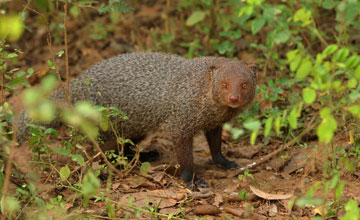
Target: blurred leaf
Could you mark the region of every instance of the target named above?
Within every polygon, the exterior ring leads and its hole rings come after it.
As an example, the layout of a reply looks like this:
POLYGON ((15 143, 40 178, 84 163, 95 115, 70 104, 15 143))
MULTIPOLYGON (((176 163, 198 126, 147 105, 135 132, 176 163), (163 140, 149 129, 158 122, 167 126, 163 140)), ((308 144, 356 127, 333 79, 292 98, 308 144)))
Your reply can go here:
POLYGON ((285 30, 287 31, 281 31, 277 33, 276 34, 274 38, 274 42, 277 44, 289 42, 288 41, 291 35, 289 31, 285 30))
POLYGON ((39 10, 45 10, 49 9, 49 1, 47 0, 34 0, 35 5, 35 9, 36 8, 39 10))
POLYGON ((251 31, 252 29, 252 34, 255 35, 262 29, 265 24, 266 21, 264 17, 260 17, 255 19, 252 21, 251 31))
POLYGON ((360 219, 360 210, 358 206, 357 201, 350 199, 345 206, 345 214, 339 219, 342 220, 356 220, 360 219))
POLYGON ((281 118, 280 114, 278 114, 275 119, 274 124, 274 126, 276 134, 277 135, 279 136, 281 134, 280 130, 281 126, 281 118))
POLYGON ((186 21, 186 25, 188 26, 192 26, 201 21, 204 20, 205 16, 205 12, 204 11, 200 11, 198 10, 199 11, 194 11, 188 18, 186 21))
POLYGON ((267 137, 271 134, 270 133, 272 126, 273 119, 274 118, 270 117, 266 120, 264 130, 264 136, 267 137))
POLYGON ((296 205, 300 207, 309 206, 319 206, 324 203, 324 200, 320 198, 312 197, 301 197, 303 198, 299 198, 296 202, 296 205))
POLYGON ((254 145, 255 143, 258 132, 258 130, 254 130, 254 132, 253 130, 250 136, 250 141, 251 145, 254 145))
POLYGON ((311 11, 306 9, 307 8, 302 8, 300 9, 295 13, 293 18, 295 22, 300 21, 302 22, 302 26, 306 26, 312 23, 312 20, 311 11))
POLYGON ((84 159, 81 155, 77 154, 75 154, 73 155, 72 153, 71 158, 71 159, 77 163, 81 166, 85 166, 86 164, 84 159))
POLYGON ((348 111, 359 118, 360 118, 360 105, 355 105, 348 107, 348 111))
POLYGON ((253 131, 260 130, 258 129, 262 126, 261 125, 260 121, 256 120, 256 121, 254 120, 250 120, 252 121, 247 121, 243 123, 243 126, 247 129, 253 131))
POLYGON ((347 60, 346 58, 345 64, 347 68, 353 68, 359 66, 359 62, 360 60, 359 56, 355 55, 350 56, 347 60))
POLYGON ((297 113, 296 107, 293 107, 289 114, 288 119, 290 127, 290 128, 295 129, 297 128, 297 119, 296 114, 297 116, 296 112, 297 113))
POLYGON ((322 7, 326 9, 332 9, 337 5, 337 1, 333 0, 324 0, 322 3, 322 7))
POLYGON ((323 52, 324 55, 329 55, 335 52, 338 48, 338 46, 334 44, 327 46, 323 52))
POLYGON ((354 74, 354 75, 357 80, 360 80, 360 65, 355 69, 354 74))
POLYGON ((339 50, 338 50, 332 58, 332 62, 333 61, 341 62, 344 61, 349 54, 350 52, 347 48, 343 48, 339 50))
POLYGON ((333 117, 330 112, 330 110, 327 106, 320 111, 320 117, 323 119, 321 123, 318 127, 317 130, 317 134, 319 138, 319 141, 328 144, 332 140, 334 133, 335 132, 337 128, 337 124, 335 119, 333 117))
POLYGON ((54 88, 55 90, 55 88, 57 84, 57 80, 58 80, 56 76, 52 74, 47 76, 41 81, 41 87, 43 91, 44 92, 46 93, 51 92, 54 88))
MULTIPOLYGON (((19 15, 0 15, 0 39, 3 40, 7 40, 13 42, 15 42, 19 40, 24 30, 24 26, 23 21, 19 15)), ((10 55, 13 56, 15 55, 10 55)))
POLYGON ((232 136, 235 140, 239 138, 244 134, 244 130, 239 128, 235 128, 231 129, 232 136))
POLYGON ((147 174, 148 176, 148 170, 151 166, 152 165, 148 162, 145 162, 141 164, 140 171, 141 174, 146 176, 147 174))
POLYGON ((97 194, 98 191, 100 187, 100 182, 97 177, 92 173, 94 172, 88 171, 85 175, 83 181, 81 192, 85 195, 89 197, 97 194))
POLYGON ((303 62, 302 60, 301 64, 296 73, 296 78, 299 79, 303 79, 307 76, 308 76, 312 69, 312 65, 311 61, 307 60, 308 59, 303 59, 303 62))
POLYGON ((312 89, 307 87, 308 88, 304 88, 302 92, 304 102, 307 104, 310 104, 314 102, 316 98, 316 94, 315 90, 312 89))
POLYGON ((349 89, 353 89, 356 88, 357 84, 357 80, 354 78, 353 78, 349 80, 347 84, 347 86, 349 89))
POLYGON ((66 181, 70 175, 71 173, 70 169, 67 165, 61 168, 59 173, 60 175, 60 177, 62 181, 66 181))
POLYGON ((75 5, 74 5, 70 7, 69 11, 72 16, 76 18, 77 17, 79 16, 80 12, 79 7, 78 7, 75 5))

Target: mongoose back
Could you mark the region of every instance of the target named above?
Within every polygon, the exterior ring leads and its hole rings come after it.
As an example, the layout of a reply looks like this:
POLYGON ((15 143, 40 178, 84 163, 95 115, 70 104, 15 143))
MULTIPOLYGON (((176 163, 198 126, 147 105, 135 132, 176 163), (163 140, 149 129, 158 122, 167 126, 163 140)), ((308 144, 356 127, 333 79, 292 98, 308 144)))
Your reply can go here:
MULTIPOLYGON (((241 62, 225 58, 207 57, 188 59, 175 55, 160 53, 137 52, 117 56, 103 61, 96 64, 77 79, 72 81, 70 87, 71 101, 76 102, 82 100, 90 100, 94 105, 111 106, 117 106, 129 119, 125 121, 117 120, 119 132, 124 138, 139 140, 149 133, 160 129, 169 135, 175 146, 176 157, 181 169, 182 178, 187 184, 207 187, 206 183, 194 175, 193 153, 192 149, 193 137, 201 130, 205 132, 213 160, 219 167, 226 169, 239 167, 235 162, 227 160, 221 153, 221 136, 223 123, 237 115, 251 103, 255 94, 256 74, 253 68, 241 62)), ((63 90, 58 90, 51 97, 55 99, 64 99, 63 90)))

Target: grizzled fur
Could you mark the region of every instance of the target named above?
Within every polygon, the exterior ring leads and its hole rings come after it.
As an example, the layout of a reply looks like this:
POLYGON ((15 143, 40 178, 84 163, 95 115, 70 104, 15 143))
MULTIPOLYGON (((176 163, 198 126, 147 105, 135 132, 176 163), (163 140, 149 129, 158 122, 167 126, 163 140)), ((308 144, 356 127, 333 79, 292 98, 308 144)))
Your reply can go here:
MULTIPOLYGON (((251 67, 238 61, 224 58, 206 57, 191 59, 185 59, 179 56, 160 53, 151 53, 140 52, 121 55, 102 61, 86 71, 82 76, 71 82, 70 89, 72 102, 83 100, 91 100, 95 105, 110 106, 116 106, 128 116, 129 120, 125 121, 118 120, 119 133, 125 138, 136 139, 142 138, 149 133, 160 129, 166 132, 172 139, 175 145, 176 156, 182 170, 182 177, 189 185, 194 179, 196 184, 204 186, 207 184, 193 175, 193 162, 192 143, 194 135, 201 130, 205 131, 215 163, 224 168, 234 168, 238 167, 235 163, 227 160, 221 153, 221 128, 222 124, 237 115, 252 102, 255 94, 255 74, 251 67)), ((52 95, 52 99, 64 99, 63 90, 58 90, 52 95)))

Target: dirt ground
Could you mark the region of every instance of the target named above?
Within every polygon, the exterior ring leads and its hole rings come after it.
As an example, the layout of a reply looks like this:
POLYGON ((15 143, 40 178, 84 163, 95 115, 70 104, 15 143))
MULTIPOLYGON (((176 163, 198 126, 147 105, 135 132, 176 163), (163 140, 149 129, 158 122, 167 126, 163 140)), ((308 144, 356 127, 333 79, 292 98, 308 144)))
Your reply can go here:
MULTIPOLYGON (((126 203, 132 197, 136 206, 141 207, 145 204, 151 204, 156 207, 159 213, 170 214, 176 214, 181 210, 190 219, 204 217, 209 220, 214 219, 309 219, 321 213, 321 210, 310 207, 288 209, 293 197, 301 197, 311 185, 323 178, 323 156, 320 145, 315 141, 307 142, 307 146, 302 146, 295 144, 261 165, 249 170, 252 177, 238 178, 239 171, 223 171, 210 162, 210 153, 204 136, 200 134, 195 140, 194 147, 194 155, 197 173, 209 184, 210 188, 193 191, 187 189, 179 176, 175 164, 174 157, 169 140, 156 136, 142 144, 145 149, 156 149, 162 155, 158 159, 152 162, 148 177, 141 175, 137 166, 126 178, 113 177, 110 195, 115 202, 126 203), (237 194, 241 191, 247 191, 249 199, 243 200, 237 194)), ((88 37, 91 30, 88 18, 84 17, 70 20, 68 24, 69 42, 69 64, 71 75, 76 76, 95 63, 99 61, 117 54, 150 48, 154 42, 150 36, 150 28, 157 28, 157 20, 161 19, 161 6, 138 8, 134 14, 127 14, 114 28, 107 38, 102 40, 94 40, 88 37), (136 34, 136 43, 130 43, 130 32, 136 34)), ((47 60, 52 58, 53 53, 63 49, 63 42, 54 42, 49 46, 46 41, 47 35, 46 25, 37 25, 38 16, 31 14, 34 23, 29 22, 32 32, 26 32, 21 42, 12 45, 13 48, 20 48, 24 51, 16 65, 22 69, 33 67, 36 73, 31 80, 34 85, 48 72, 47 60)), ((254 146, 250 146, 248 136, 238 141, 232 140, 228 132, 223 132, 223 149, 226 156, 243 167, 256 161, 268 154, 282 148, 286 143, 275 139, 268 141, 259 138, 254 146)), ((60 180, 53 172, 45 171, 40 174, 37 184, 43 186, 40 195, 62 195, 66 202, 65 209, 70 212, 77 206, 71 199, 73 192, 67 188, 54 189, 54 184, 60 180)), ((354 198, 360 202, 360 171, 352 174, 342 174, 342 180, 346 182, 343 198, 354 198)), ((21 173, 29 174, 35 171, 24 163, 29 161, 29 153, 26 146, 17 149, 16 158, 17 167, 21 173)), ((91 202, 89 208, 77 210, 78 212, 91 213, 94 218, 101 218, 106 215, 106 208, 105 201, 91 202)), ((338 134, 335 139, 337 145, 346 146, 350 138, 345 134, 338 134)), ((107 18, 95 15, 91 17, 92 22, 106 22, 107 18)), ((18 98, 8 97, 9 102, 21 109, 18 98)), ((65 72, 64 59, 57 59, 61 74, 65 72)), ((106 185, 106 178, 102 182, 104 191, 106 185)), ((139 219, 149 219, 148 215, 144 215, 139 219)), ((99 166, 98 162, 93 162, 91 166, 99 166)), ((79 167, 79 173, 84 172, 79 167)), ((118 212, 124 212, 123 208, 118 212)))

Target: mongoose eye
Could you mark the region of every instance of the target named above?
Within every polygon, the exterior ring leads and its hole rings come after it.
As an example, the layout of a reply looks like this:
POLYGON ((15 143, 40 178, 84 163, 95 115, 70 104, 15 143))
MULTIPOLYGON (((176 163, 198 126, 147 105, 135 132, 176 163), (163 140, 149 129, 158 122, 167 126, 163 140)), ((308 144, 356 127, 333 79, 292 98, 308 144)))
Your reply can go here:
POLYGON ((223 82, 222 85, 223 88, 226 89, 228 88, 228 84, 225 82, 223 82))
POLYGON ((247 89, 248 87, 247 83, 243 83, 242 86, 243 89, 247 89))

